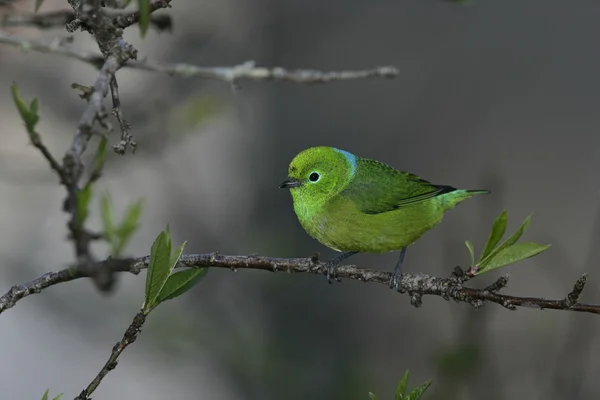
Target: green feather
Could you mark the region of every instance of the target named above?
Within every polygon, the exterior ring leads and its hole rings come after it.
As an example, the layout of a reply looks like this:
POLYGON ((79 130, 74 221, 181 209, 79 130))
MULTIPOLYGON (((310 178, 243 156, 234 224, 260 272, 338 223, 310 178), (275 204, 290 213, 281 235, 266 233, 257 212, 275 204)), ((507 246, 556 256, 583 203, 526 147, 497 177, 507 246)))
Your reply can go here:
POLYGON ((398 171, 391 167, 374 160, 359 158, 357 162, 357 172, 347 187, 338 194, 346 197, 356 204, 357 208, 366 214, 376 214, 388 212, 456 190, 454 187, 434 185, 413 174, 398 171))
POLYGON ((298 184, 290 189, 294 204, 294 209, 301 224, 308 234, 323 244, 338 251, 352 251, 372 253, 380 253, 399 250, 410 245, 442 220, 444 213, 466 199, 478 194, 490 193, 485 190, 469 190, 457 189, 451 186, 433 184, 413 174, 399 171, 378 161, 357 157, 347 152, 330 147, 321 146, 307 149, 298 154, 290 164, 287 177, 298 184))

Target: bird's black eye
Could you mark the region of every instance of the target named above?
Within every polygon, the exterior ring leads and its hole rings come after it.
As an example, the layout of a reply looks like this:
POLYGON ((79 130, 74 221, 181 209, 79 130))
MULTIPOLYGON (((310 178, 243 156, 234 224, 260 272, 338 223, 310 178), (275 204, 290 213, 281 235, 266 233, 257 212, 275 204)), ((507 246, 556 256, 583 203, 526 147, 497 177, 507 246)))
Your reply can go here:
POLYGON ((315 172, 312 172, 309 176, 309 180, 312 182, 317 182, 320 178, 320 177, 319 173, 315 172))

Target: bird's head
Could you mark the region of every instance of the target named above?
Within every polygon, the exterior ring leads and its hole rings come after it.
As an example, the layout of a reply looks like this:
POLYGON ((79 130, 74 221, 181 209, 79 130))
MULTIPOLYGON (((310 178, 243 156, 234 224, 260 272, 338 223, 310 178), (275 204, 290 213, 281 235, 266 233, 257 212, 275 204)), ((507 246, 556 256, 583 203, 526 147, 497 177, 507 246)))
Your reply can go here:
POLYGON ((321 146, 306 149, 295 156, 289 166, 287 178, 279 187, 290 189, 294 201, 303 201, 318 204, 324 202, 344 189, 356 171, 357 165, 357 157, 348 152, 331 147, 321 146))

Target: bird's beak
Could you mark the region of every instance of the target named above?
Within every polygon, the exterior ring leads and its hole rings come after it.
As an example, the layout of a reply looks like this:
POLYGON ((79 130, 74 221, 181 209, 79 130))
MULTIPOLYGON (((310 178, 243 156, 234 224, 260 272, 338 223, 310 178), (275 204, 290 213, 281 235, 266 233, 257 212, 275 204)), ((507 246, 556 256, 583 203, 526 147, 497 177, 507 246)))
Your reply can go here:
POLYGON ((284 181, 283 181, 279 187, 280 188, 294 188, 302 185, 302 182, 294 178, 289 178, 289 177, 284 181))

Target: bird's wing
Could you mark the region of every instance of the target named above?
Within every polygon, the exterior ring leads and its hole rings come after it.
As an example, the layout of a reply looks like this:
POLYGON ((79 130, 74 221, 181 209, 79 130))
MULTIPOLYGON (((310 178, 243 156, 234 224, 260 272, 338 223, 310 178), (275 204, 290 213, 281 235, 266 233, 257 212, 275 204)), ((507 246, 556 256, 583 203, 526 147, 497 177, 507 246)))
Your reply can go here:
POLYGON ((347 187, 338 194, 351 201, 362 212, 368 214, 378 214, 387 212, 411 205, 457 189, 453 187, 433 184, 413 174, 398 171, 387 165, 374 160, 360 158, 357 162, 357 170, 356 174, 347 187))

